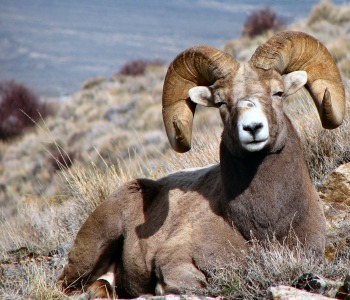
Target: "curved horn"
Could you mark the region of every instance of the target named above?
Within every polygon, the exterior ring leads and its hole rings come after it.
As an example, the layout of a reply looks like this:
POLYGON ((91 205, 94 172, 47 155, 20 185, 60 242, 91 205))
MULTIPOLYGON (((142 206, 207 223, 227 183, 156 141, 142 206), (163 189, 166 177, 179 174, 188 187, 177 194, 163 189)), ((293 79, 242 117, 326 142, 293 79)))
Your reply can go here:
POLYGON ((307 72, 308 78, 306 86, 315 103, 318 110, 323 128, 332 129, 338 127, 343 121, 345 110, 345 93, 340 74, 335 62, 324 45, 314 38, 302 32, 281 32, 270 39, 256 50, 250 61, 255 67, 267 70, 274 69, 281 74, 285 74, 293 71, 302 70, 307 72))
POLYGON ((165 79, 163 88, 162 105, 163 119, 170 144, 175 151, 182 153, 188 151, 191 147, 192 125, 196 104, 190 101, 188 94, 189 89, 198 85, 207 86, 214 84, 218 79, 224 79, 238 69, 239 63, 234 60, 230 55, 226 53, 208 46, 198 46, 187 49, 178 55, 169 66, 165 79))

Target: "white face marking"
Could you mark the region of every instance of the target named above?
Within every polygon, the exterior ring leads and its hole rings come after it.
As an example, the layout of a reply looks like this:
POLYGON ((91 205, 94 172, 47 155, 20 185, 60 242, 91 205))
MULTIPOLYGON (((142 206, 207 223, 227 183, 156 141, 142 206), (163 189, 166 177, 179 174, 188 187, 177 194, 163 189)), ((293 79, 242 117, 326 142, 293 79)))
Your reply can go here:
POLYGON ((246 150, 250 152, 254 152, 262 150, 269 141, 269 131, 268 122, 266 117, 259 102, 253 99, 247 100, 242 100, 238 103, 238 107, 242 109, 237 125, 238 129, 238 136, 242 147, 246 150))

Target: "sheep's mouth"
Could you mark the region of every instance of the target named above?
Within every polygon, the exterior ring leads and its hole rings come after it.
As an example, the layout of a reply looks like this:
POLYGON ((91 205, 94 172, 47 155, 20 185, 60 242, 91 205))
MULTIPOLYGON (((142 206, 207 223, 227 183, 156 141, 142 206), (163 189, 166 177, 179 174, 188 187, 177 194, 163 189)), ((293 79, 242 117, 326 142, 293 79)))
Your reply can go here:
POLYGON ((269 140, 268 138, 265 139, 253 140, 242 144, 243 148, 247 150, 249 152, 257 152, 263 150, 266 146, 269 140))
POLYGON ((251 141, 246 143, 247 144, 254 144, 252 145, 256 144, 265 143, 268 141, 268 138, 264 138, 266 139, 254 140, 251 141))

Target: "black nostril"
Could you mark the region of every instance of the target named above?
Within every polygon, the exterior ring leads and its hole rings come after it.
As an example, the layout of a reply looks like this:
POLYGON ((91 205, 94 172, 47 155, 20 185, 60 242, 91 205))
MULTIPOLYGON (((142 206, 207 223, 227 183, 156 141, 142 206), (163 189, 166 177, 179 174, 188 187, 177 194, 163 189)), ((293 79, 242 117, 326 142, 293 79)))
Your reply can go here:
POLYGON ((248 125, 244 125, 243 128, 244 131, 248 131, 250 134, 254 135, 258 133, 261 128, 263 128, 263 124, 259 122, 260 123, 252 123, 248 125))

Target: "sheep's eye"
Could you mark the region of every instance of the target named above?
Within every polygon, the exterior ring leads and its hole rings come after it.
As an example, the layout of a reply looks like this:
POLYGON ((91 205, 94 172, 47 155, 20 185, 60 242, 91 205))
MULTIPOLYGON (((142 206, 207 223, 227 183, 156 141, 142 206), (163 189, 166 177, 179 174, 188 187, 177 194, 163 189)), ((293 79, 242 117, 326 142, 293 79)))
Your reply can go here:
POLYGON ((276 92, 275 93, 274 91, 273 96, 278 97, 282 97, 284 92, 282 91, 278 91, 276 92))

